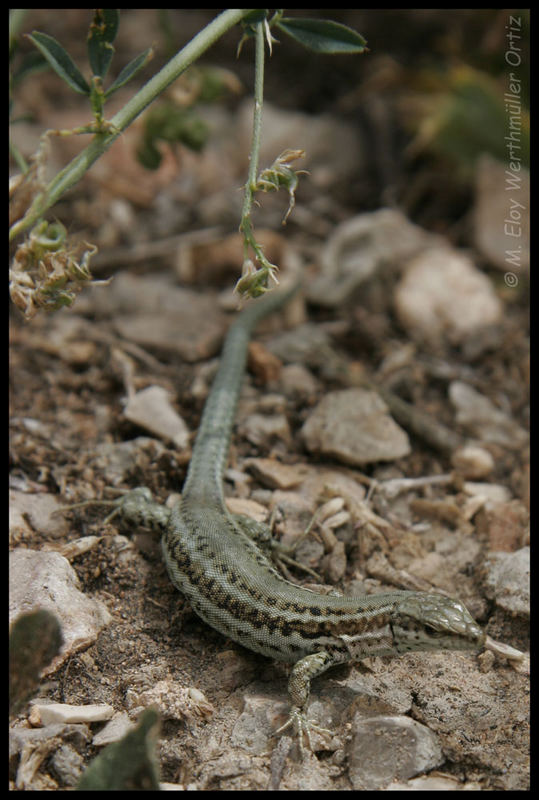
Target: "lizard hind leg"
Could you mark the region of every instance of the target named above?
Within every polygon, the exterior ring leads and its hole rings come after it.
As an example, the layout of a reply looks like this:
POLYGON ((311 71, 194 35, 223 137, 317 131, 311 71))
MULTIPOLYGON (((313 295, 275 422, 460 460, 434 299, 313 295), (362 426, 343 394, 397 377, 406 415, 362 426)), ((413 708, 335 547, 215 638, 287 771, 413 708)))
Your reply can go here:
POLYGON ((296 546, 291 547, 284 545, 273 536, 271 519, 269 525, 242 514, 233 514, 232 517, 236 525, 248 536, 250 540, 263 550, 264 554, 290 579, 286 565, 294 567, 312 576, 316 581, 321 582, 321 576, 306 565, 292 558, 289 554, 295 552, 296 546))

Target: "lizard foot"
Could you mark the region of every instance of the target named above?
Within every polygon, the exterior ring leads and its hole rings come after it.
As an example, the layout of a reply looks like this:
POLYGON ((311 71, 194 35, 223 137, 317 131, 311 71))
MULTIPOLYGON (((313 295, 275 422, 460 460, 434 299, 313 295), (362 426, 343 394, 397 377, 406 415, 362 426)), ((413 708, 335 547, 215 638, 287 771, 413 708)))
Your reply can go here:
POLYGON ((324 735, 331 736, 333 732, 314 723, 309 721, 298 706, 292 707, 288 720, 272 735, 277 736, 285 732, 288 728, 292 727, 298 738, 299 748, 302 759, 305 753, 304 740, 304 736, 307 740, 310 751, 314 750, 310 732, 315 732, 324 735))

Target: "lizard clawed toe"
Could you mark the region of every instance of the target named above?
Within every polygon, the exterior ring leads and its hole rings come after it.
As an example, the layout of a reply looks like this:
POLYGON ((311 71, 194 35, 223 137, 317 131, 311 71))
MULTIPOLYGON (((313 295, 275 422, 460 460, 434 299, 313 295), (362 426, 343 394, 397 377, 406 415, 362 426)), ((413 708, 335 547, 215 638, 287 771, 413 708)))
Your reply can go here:
POLYGON ((278 736, 283 734, 288 728, 292 727, 298 739, 299 748, 302 758, 305 753, 304 740, 304 736, 306 737, 310 751, 314 753, 314 749, 311 736, 311 732, 315 732, 323 735, 332 736, 333 732, 314 723, 308 720, 303 711, 298 707, 292 707, 288 719, 279 729, 274 732, 273 736, 278 736))

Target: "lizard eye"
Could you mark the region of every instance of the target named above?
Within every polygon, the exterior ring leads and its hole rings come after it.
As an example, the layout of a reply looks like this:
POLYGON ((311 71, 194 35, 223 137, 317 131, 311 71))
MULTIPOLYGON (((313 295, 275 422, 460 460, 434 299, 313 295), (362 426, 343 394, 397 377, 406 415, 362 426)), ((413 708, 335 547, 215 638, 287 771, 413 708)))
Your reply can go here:
POLYGON ((426 623, 424 623, 424 628, 425 630, 429 635, 438 633, 438 632, 437 628, 436 628, 430 624, 426 623))

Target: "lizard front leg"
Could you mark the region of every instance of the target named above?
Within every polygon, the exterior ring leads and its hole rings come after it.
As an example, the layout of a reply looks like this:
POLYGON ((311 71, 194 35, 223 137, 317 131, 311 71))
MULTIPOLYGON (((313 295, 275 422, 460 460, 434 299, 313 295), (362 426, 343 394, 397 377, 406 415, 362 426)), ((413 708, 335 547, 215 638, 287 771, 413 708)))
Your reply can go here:
POLYGON ((305 709, 310 693, 310 683, 313 678, 323 673, 336 662, 327 651, 322 651, 309 655, 296 662, 289 677, 288 690, 291 706, 289 718, 285 724, 274 733, 280 735, 291 726, 298 737, 301 756, 304 752, 303 737, 306 736, 311 752, 313 748, 310 731, 331 735, 332 732, 309 721, 306 716, 305 709))

